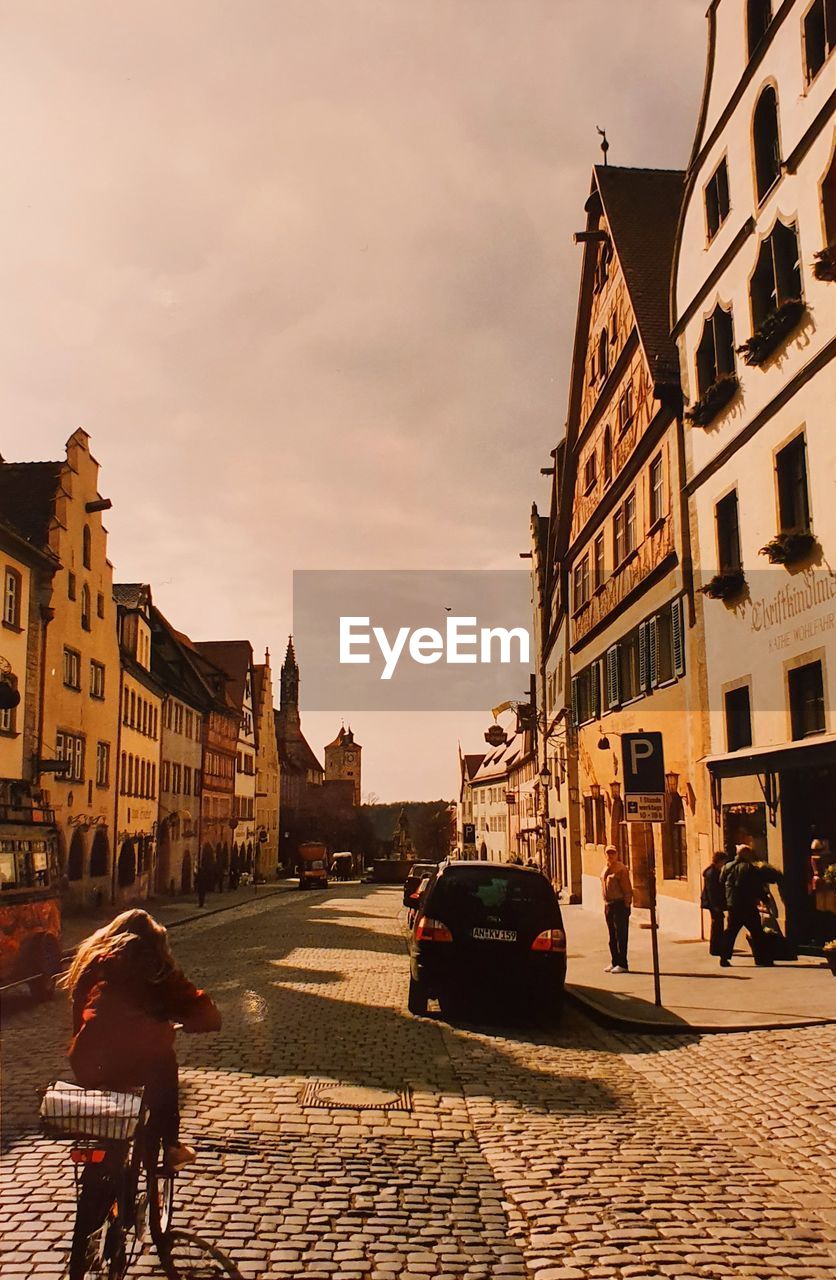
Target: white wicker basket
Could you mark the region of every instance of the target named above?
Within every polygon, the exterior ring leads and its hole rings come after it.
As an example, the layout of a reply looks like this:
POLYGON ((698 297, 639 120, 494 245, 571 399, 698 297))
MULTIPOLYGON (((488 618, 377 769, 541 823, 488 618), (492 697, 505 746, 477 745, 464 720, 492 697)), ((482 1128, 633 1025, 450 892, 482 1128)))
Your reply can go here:
POLYGON ((56 1136, 123 1141, 132 1139, 138 1125, 142 1109, 142 1092, 110 1092, 84 1089, 73 1083, 58 1081, 48 1087, 43 1098, 40 1111, 43 1131, 56 1136))

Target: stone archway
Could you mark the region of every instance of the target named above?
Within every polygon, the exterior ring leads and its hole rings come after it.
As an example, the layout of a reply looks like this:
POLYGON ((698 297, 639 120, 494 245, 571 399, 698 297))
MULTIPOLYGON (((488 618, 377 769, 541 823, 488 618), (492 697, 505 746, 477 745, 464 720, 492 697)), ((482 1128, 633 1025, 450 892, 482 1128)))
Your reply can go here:
POLYGON ((108 876, 109 871, 110 851, 108 834, 104 829, 98 828, 94 836, 91 850, 90 863, 90 878, 108 876))
POLYGON ((117 877, 119 886, 126 889, 136 883, 137 869, 136 849, 132 839, 128 839, 123 842, 120 850, 117 867, 117 877))
POLYGON ((192 886, 192 861, 190 851, 184 851, 181 865, 180 886, 182 893, 190 893, 192 886))
POLYGON ((70 881, 80 881, 84 877, 85 843, 84 835, 80 828, 75 828, 70 845, 67 863, 67 876, 70 881))

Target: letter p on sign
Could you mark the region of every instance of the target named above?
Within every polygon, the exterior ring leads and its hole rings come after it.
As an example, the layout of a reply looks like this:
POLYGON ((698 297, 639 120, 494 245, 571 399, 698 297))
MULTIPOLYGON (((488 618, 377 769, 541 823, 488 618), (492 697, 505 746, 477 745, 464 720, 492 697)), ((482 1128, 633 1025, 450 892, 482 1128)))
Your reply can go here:
POLYGON ((657 732, 646 733, 625 733, 622 737, 622 759, 625 793, 662 794, 665 789, 665 773, 662 734, 657 732))

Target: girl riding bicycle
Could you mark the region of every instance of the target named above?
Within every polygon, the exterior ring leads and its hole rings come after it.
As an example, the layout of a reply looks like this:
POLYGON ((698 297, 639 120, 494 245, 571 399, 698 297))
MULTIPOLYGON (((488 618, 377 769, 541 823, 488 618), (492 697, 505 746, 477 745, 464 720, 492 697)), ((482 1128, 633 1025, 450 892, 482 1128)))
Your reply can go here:
POLYGON ((179 1142, 178 1066, 174 1047, 176 1022, 191 1034, 220 1030, 221 1016, 210 996, 196 988, 174 964, 164 928, 142 909, 127 910, 81 943, 67 973, 59 980, 73 1003, 73 1038, 69 1047, 69 1060, 78 1083, 86 1088, 113 1090, 142 1087, 149 1112, 149 1125, 163 1143, 165 1168, 173 1173, 195 1159, 195 1150, 179 1142))

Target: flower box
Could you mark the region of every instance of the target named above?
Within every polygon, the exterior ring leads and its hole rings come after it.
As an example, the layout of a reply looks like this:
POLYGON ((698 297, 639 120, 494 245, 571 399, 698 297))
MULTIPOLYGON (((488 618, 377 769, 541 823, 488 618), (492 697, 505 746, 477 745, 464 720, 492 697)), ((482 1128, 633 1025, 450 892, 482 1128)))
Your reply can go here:
POLYGON ((759 554, 766 556, 771 564, 792 564, 808 555, 815 544, 815 539, 812 533, 804 531, 784 531, 768 542, 765 546, 761 548, 759 554))
POLYGON ((708 388, 700 399, 696 401, 686 416, 689 421, 697 426, 707 426, 731 400, 739 387, 739 380, 735 374, 722 374, 708 388))
POLYGON ((814 260, 813 271, 815 278, 821 281, 836 282, 836 244, 831 244, 823 250, 815 254, 814 260))
POLYGON ((752 366, 760 366, 783 342, 784 338, 796 328, 805 310, 805 305, 802 299, 792 299, 785 302, 768 315, 749 340, 743 343, 738 349, 746 364, 752 366))
POLYGON ((700 589, 701 593, 711 599, 717 599, 725 601, 733 600, 741 594, 745 585, 745 576, 742 570, 729 571, 716 574, 709 582, 700 589))

